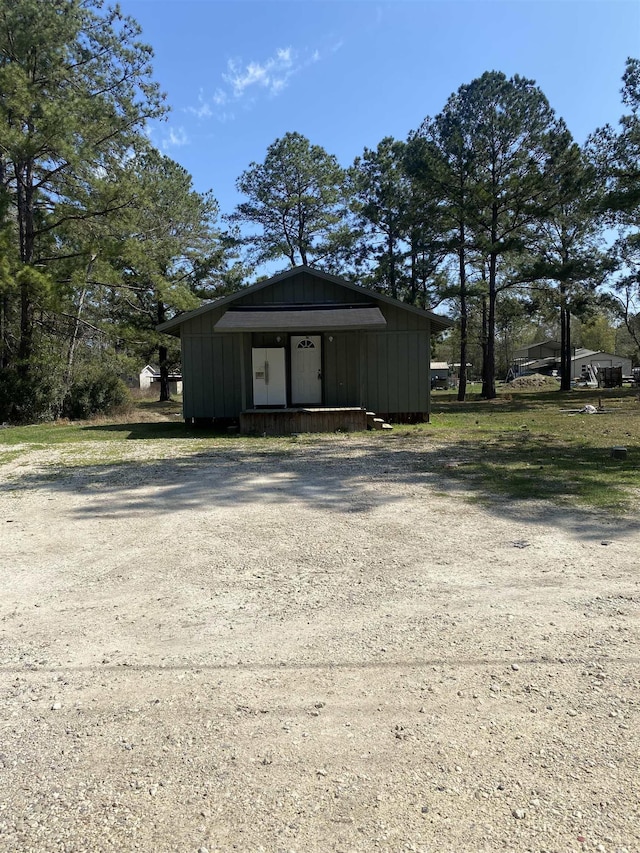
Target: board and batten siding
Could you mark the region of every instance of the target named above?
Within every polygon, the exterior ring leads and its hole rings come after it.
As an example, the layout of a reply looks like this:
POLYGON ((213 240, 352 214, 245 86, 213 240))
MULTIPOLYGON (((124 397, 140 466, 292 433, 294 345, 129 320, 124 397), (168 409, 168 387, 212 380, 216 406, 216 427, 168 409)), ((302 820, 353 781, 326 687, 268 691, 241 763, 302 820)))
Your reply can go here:
POLYGON ((387 413, 428 412, 430 392, 429 357, 429 330, 424 328, 360 332, 325 333, 323 337, 324 361, 324 404, 330 406, 363 406, 370 410, 387 413))
MULTIPOLYGON (((246 343, 244 334, 213 334, 213 327, 225 310, 220 309, 193 318, 184 324, 181 330, 182 361, 184 378, 183 389, 183 412, 185 418, 236 418, 243 407, 243 390, 246 386, 246 343)), ((250 368, 250 348, 249 344, 249 372, 250 368)))
POLYGON ((328 406, 340 407, 364 405, 361 399, 359 376, 359 332, 328 332, 323 335, 323 378, 324 404, 328 406))
MULTIPOLYGON (((362 406, 380 413, 428 413, 430 392, 429 319, 382 301, 376 302, 387 322, 385 330, 328 330, 322 333, 323 365, 323 405, 334 407, 362 406)), ((214 326, 227 309, 223 306, 191 318, 181 326, 182 361, 184 381, 183 408, 185 418, 237 418, 241 411, 253 406, 251 346, 277 346, 274 333, 214 332, 214 326)), ((263 305, 273 303, 372 303, 371 295, 359 293, 305 273, 294 279, 286 279, 239 299, 236 304, 263 305)), ((281 333, 282 345, 289 347, 289 334, 281 333)), ((299 334, 309 332, 301 327, 299 334)))
POLYGON ((425 331, 407 331, 362 333, 361 355, 362 375, 362 396, 364 403, 369 410, 388 414, 413 412, 426 414, 429 410, 430 387, 429 376, 429 336, 425 331))
POLYGON ((333 282, 316 277, 309 273, 302 273, 295 277, 276 282, 268 287, 239 298, 235 304, 240 306, 245 305, 256 306, 274 304, 313 304, 328 303, 355 304, 359 303, 370 304, 372 299, 365 294, 343 287, 333 282))
POLYGON ((362 332, 360 352, 362 394, 365 405, 371 410, 388 414, 413 412, 418 413, 428 413, 430 396, 430 326, 429 319, 382 302, 378 304, 387 322, 386 330, 362 332))

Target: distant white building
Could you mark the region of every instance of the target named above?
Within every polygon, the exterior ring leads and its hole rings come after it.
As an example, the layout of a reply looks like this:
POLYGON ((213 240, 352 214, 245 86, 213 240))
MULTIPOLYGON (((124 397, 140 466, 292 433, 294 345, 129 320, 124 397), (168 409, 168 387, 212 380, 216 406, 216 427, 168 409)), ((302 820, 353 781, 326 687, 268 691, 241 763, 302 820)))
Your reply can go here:
MULTIPOLYGON (((160 372, 159 368, 153 365, 146 365, 139 375, 139 384, 140 390, 149 390, 155 384, 160 382, 160 372)), ((182 378, 181 374, 175 373, 169 373, 169 392, 173 395, 182 395, 182 378)))
POLYGON ((616 367, 622 367, 622 376, 627 378, 632 376, 632 366, 631 359, 621 357, 613 354, 600 351, 593 351, 582 349, 577 349, 572 360, 572 379, 580 379, 584 373, 587 367, 597 368, 599 373, 603 368, 616 367))
MULTIPOLYGON (((559 375, 561 363, 561 343, 553 340, 546 340, 528 345, 515 351, 513 370, 516 376, 531 373, 539 373, 549 375, 559 375)), ((600 351, 594 351, 584 348, 574 348, 571 360, 571 379, 578 382, 590 373, 597 374, 607 368, 620 367, 622 371, 622 376, 627 378, 632 376, 632 366, 631 359, 600 351)))

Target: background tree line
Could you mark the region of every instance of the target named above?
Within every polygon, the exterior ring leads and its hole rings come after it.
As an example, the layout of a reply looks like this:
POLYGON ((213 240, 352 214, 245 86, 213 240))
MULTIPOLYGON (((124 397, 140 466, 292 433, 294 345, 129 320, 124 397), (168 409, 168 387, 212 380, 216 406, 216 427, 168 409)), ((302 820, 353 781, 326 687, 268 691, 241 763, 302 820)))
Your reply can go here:
MULTIPOLYGON (((565 368, 575 343, 597 342, 638 354, 640 350, 639 212, 640 206, 640 62, 628 59, 621 94, 625 111, 618 128, 602 127, 580 148, 533 81, 489 71, 451 95, 438 115, 426 118, 405 140, 384 139, 344 169, 333 155, 293 131, 269 145, 263 163, 251 163, 236 183, 246 200, 221 220, 213 194, 196 192, 185 169, 150 146, 146 123, 163 115, 167 108, 151 71, 152 50, 141 42, 138 23, 96 0, 16 0, 0 5, 0 420, 25 421, 64 415, 79 418, 118 402, 124 393, 118 376, 136 375, 145 362, 159 362, 162 399, 168 398, 168 376, 180 357, 176 347, 154 331, 158 322, 244 285, 254 270, 306 264, 356 279, 362 285, 426 308, 446 309, 456 318, 456 329, 444 345, 452 362, 480 364, 484 397, 495 397, 495 373, 505 371, 516 345, 537 335, 561 337, 565 368)), ((461 370, 460 399, 466 394, 465 372, 461 370)))

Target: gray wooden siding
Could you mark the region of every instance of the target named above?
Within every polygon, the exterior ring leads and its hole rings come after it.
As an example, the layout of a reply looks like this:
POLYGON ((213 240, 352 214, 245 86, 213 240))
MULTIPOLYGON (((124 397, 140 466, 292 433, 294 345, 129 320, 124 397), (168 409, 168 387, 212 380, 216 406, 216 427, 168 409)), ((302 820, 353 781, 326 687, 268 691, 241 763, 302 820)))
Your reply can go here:
POLYGON ((358 333, 341 332, 343 333, 328 333, 323 336, 323 367, 324 401, 325 405, 339 407, 364 405, 360 398, 358 370, 359 354, 359 342, 358 333), (333 337, 333 341, 329 341, 329 336, 333 337))
MULTIPOLYGON (((323 334, 323 358, 324 406, 364 406, 373 411, 389 413, 428 412, 430 387, 429 319, 379 301, 378 306, 387 320, 387 329, 378 331, 328 331, 323 334)), ((276 342, 274 333, 214 333, 213 328, 226 309, 222 307, 202 314, 184 323, 181 329, 183 378, 183 416, 190 418, 236 418, 242 410, 253 405, 251 361, 251 346, 289 346, 289 335, 281 334, 281 343, 276 342)), ((303 273, 299 278, 285 280, 240 300, 238 304, 267 304, 271 302, 370 302, 371 298, 303 273)))
POLYGON ((382 312, 387 322, 387 332, 392 331, 417 331, 421 330, 427 332, 430 328, 430 323, 428 317, 424 318, 409 311, 406 311, 384 303, 380 302, 378 306, 382 312))
POLYGON ((237 300, 237 305, 267 305, 273 303, 300 304, 331 302, 351 304, 359 302, 370 303, 370 299, 364 294, 360 294, 352 290, 319 278, 307 273, 302 273, 294 278, 284 280, 237 300))
POLYGON ((403 331, 397 332, 363 333, 363 343, 361 350, 363 362, 361 366, 363 378, 362 384, 364 397, 363 404, 370 410, 387 413, 428 412, 430 388, 429 375, 429 334, 422 331, 403 331))
POLYGON ((242 358, 243 334, 222 335, 213 333, 213 327, 223 312, 221 308, 196 317, 184 324, 181 330, 182 363, 183 369, 183 412, 185 417, 207 418, 216 417, 237 417, 242 407, 242 392, 246 381, 241 374, 242 358))
POLYGON ((252 347, 279 347, 288 345, 289 335, 285 332, 276 333, 278 332, 255 332, 253 333, 248 333, 251 340, 252 347))

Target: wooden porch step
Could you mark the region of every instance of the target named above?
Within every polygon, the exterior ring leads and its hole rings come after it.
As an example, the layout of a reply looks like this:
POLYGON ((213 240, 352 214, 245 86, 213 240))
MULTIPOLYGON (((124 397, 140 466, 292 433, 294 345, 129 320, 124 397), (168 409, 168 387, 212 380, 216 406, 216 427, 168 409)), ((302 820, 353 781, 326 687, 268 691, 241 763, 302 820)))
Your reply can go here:
POLYGON ((376 416, 375 412, 366 412, 367 424, 367 429, 372 430, 390 430, 394 427, 384 421, 384 419, 376 416))

